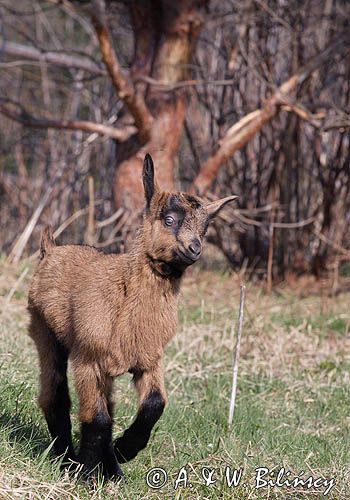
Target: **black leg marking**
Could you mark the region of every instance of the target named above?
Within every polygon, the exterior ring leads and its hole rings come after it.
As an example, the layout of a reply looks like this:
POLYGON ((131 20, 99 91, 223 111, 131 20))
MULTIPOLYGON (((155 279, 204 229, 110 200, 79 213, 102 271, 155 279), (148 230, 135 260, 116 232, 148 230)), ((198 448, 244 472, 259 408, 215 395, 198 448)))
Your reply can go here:
POLYGON ((123 435, 115 441, 114 447, 118 462, 123 463, 132 459, 137 455, 139 451, 145 448, 149 440, 152 429, 162 414, 165 406, 165 402, 159 391, 152 391, 141 405, 135 420, 129 428, 125 431, 123 435))
POLYGON ((112 437, 112 423, 110 417, 103 412, 99 412, 91 423, 82 423, 81 430, 81 442, 78 460, 80 463, 84 464, 83 473, 87 476, 98 474, 98 470, 102 467, 102 472, 105 479, 120 478, 123 474, 118 462, 113 448, 112 437))
POLYGON ((56 384, 54 396, 50 407, 45 411, 45 415, 49 431, 52 437, 55 441, 53 446, 54 452, 58 455, 64 455, 64 460, 70 459, 75 460, 75 454, 72 442, 71 433, 70 409, 71 405, 68 388, 67 377, 67 368, 68 350, 57 341, 55 346, 56 354, 56 365, 54 369, 61 380, 56 384))

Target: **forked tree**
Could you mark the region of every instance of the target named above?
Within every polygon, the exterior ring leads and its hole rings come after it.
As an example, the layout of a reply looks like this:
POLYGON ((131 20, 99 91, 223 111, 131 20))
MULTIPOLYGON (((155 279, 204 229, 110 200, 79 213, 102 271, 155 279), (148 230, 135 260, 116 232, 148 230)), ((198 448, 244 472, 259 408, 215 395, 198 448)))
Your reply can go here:
MULTIPOLYGON (((298 101, 302 94, 312 94, 312 80, 322 75, 320 87, 328 85, 324 68, 338 61, 345 61, 349 53, 349 32, 341 5, 332 6, 340 19, 335 28, 331 23, 332 15, 328 2, 319 7, 321 24, 311 58, 300 57, 300 35, 306 20, 298 19, 297 13, 283 19, 262 2, 225 3, 229 14, 242 10, 242 25, 237 28, 238 38, 236 42, 250 73, 268 72, 268 59, 255 59, 261 68, 251 64, 251 56, 242 45, 242 40, 252 47, 252 53, 257 51, 247 33, 252 30, 252 40, 259 32, 259 24, 252 29, 252 20, 259 9, 286 31, 286 40, 291 40, 291 72, 282 82, 265 82, 263 87, 268 89, 261 105, 236 121, 227 119, 220 138, 206 158, 200 157, 190 191, 204 196, 210 193, 222 167, 230 166, 233 155, 255 139, 255 146, 247 151, 237 170, 242 188, 241 202, 244 206, 249 199, 244 186, 254 191, 254 201, 249 204, 255 208, 265 202, 279 205, 279 220, 275 221, 273 212, 264 220, 272 226, 290 230, 305 226, 289 223, 302 218, 309 224, 317 219, 326 236, 333 237, 330 228, 334 221, 336 194, 345 199, 350 187, 346 182, 346 158, 348 119, 340 111, 335 120, 329 120, 331 113, 321 104, 321 113, 317 108, 310 110, 298 101), (332 140, 324 141, 329 158, 335 158, 331 170, 323 162, 322 139, 310 144, 310 155, 316 156, 315 168, 309 167, 311 174, 316 173, 320 185, 315 191, 309 211, 306 199, 310 192, 309 172, 304 173, 298 164, 299 144, 304 138, 300 120, 319 130, 341 130, 332 151, 332 140), (265 130, 270 122, 286 127, 284 145, 273 144, 273 132, 256 140, 257 133, 265 130), (253 184, 246 174, 253 148, 257 173, 253 184), (319 207, 316 202, 317 189, 322 193, 324 203, 319 207), (273 119, 282 112, 290 117, 279 121, 273 119), (292 16, 299 25, 292 26, 292 16), (267 136, 272 142, 264 146, 267 136), (260 172, 260 159, 264 166, 260 172)), ((132 0, 124 5, 131 25, 133 43, 133 58, 127 70, 123 66, 114 36, 118 28, 112 24, 120 21, 110 11, 122 2, 101 0, 81 1, 61 4, 88 22, 98 40, 99 54, 102 61, 80 54, 40 50, 9 41, 4 44, 2 52, 11 58, 39 60, 49 64, 79 69, 86 74, 108 78, 122 105, 117 121, 112 124, 76 119, 42 118, 8 99, 0 99, 0 113, 31 127, 79 130, 110 137, 118 143, 114 178, 111 182, 116 209, 121 207, 134 214, 142 210, 142 187, 140 179, 144 154, 150 151, 158 167, 157 177, 165 189, 173 190, 184 136, 187 132, 186 113, 188 106, 188 89, 207 82, 193 78, 198 42, 204 27, 210 20, 210 10, 215 2, 207 0, 132 0)), ((264 234, 264 224, 249 225, 249 219, 242 219, 248 234, 240 239, 242 255, 267 261, 267 252, 263 249, 274 241, 264 234), (248 238, 254 229, 253 242, 248 238)), ((280 254, 273 256, 277 264, 291 265, 298 247, 310 248, 312 239, 307 225, 304 232, 295 232, 292 245, 290 233, 279 236, 280 254)), ((324 267, 328 246, 318 238, 314 244, 314 265, 324 267)), ((231 90, 233 108, 236 93, 252 95, 256 90, 250 85, 243 92, 239 84, 237 90, 231 90)), ((228 64, 234 69, 238 55, 233 49, 228 64)), ((337 238, 341 244, 346 222, 340 224, 337 238)), ((198 125, 204 106, 195 111, 198 125)), ((265 36, 265 49, 274 42, 272 34, 268 41, 265 36)), ((261 40, 270 27, 261 25, 261 40)), ((225 250, 225 242, 218 237, 216 242, 225 250)), ((228 85, 229 81, 216 81, 217 85, 228 85)), ((227 116, 235 112, 226 105, 227 116)), ((210 109, 213 103, 205 104, 210 109)))

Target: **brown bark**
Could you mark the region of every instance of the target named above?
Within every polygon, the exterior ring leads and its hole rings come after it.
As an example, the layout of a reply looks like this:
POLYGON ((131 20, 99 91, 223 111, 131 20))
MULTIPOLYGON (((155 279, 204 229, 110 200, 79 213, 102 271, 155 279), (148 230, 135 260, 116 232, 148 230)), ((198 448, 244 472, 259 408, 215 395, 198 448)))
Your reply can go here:
MULTIPOLYGON (((187 77, 187 70, 202 22, 202 12, 198 7, 198 3, 191 0, 183 0, 176 2, 165 0, 161 2, 151 0, 147 2, 132 2, 132 18, 137 41, 135 49, 135 59, 132 70, 134 76, 150 76, 155 79, 169 84, 173 84, 182 80, 187 77)), ((139 84, 138 93, 146 93, 148 107, 152 110, 154 120, 151 126, 149 140, 133 155, 122 163, 118 168, 114 186, 114 195, 117 206, 124 206, 130 210, 140 210, 143 206, 143 193, 140 179, 144 155, 147 151, 154 157, 157 173, 157 178, 162 188, 170 190, 174 188, 174 179, 175 161, 183 133, 185 114, 185 95, 181 92, 167 94, 156 88, 151 87, 148 91, 144 84, 139 84)))
POLYGON ((150 128, 153 122, 153 118, 146 105, 142 95, 136 92, 131 80, 123 73, 115 52, 113 46, 108 26, 104 0, 92 0, 91 19, 96 31, 100 46, 103 59, 112 82, 120 98, 124 101, 135 121, 135 124, 138 130, 141 141, 145 142, 149 139, 150 133, 150 128))
POLYGON ((164 190, 174 190, 174 163, 178 150, 183 130, 183 124, 185 113, 184 103, 182 99, 178 99, 176 103, 170 103, 161 109, 151 129, 151 137, 147 144, 139 149, 136 154, 123 162, 118 168, 114 186, 114 196, 117 207, 122 206, 132 211, 142 209, 144 204, 142 183, 140 182, 144 156, 147 152, 151 154, 155 161, 157 180, 164 190))

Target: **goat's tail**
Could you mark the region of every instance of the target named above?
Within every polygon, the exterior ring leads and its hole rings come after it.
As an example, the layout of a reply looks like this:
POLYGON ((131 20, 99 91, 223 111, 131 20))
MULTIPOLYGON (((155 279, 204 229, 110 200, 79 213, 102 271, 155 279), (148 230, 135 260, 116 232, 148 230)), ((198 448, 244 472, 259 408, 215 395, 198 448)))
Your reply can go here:
POLYGON ((44 228, 41 239, 40 246, 40 260, 44 259, 44 258, 50 250, 51 249, 55 246, 55 241, 53 235, 51 225, 50 227, 49 225, 44 228))

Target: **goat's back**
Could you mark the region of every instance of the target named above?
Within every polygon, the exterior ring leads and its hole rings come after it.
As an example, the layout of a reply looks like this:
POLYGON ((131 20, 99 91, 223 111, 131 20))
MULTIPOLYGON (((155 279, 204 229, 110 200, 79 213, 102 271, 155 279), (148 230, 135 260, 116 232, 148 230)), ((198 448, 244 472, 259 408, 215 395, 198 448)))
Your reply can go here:
POLYGON ((75 343, 90 345, 95 350, 99 348, 105 349, 112 329, 113 319, 119 312, 123 295, 123 289, 128 268, 126 255, 104 255, 92 247, 84 246, 66 245, 68 246, 52 247, 40 262, 33 277, 29 293, 28 307, 30 312, 35 315, 39 315, 58 338, 69 348, 75 343))

